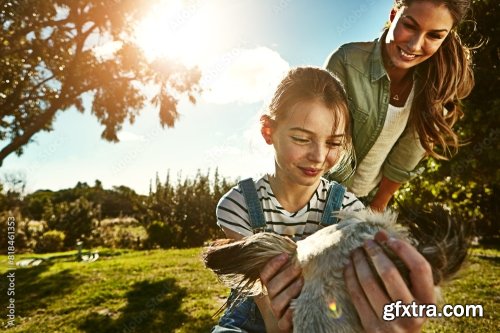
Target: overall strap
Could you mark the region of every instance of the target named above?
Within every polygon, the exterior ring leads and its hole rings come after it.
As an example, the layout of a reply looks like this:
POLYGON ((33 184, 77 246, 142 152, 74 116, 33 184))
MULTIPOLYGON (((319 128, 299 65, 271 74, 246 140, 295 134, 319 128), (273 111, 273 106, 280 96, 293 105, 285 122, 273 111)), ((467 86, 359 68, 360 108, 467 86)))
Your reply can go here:
POLYGON ((331 181, 331 185, 327 195, 327 199, 325 205, 325 206, 320 224, 322 226, 329 226, 338 223, 338 218, 333 216, 333 212, 338 211, 341 209, 345 191, 346 191, 345 187, 334 181, 331 181))
POLYGON ((248 211, 250 222, 252 228, 254 233, 257 233, 265 230, 266 222, 264 216, 262 207, 258 198, 257 193, 254 182, 252 178, 248 178, 240 181, 239 183, 239 187, 244 197, 248 211))

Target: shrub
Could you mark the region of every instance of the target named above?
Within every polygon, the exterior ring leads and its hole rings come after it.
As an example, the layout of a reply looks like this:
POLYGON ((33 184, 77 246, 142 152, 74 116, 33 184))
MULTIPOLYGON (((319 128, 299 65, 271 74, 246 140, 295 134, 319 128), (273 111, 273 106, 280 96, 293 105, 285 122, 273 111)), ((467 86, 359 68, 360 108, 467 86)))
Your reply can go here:
POLYGON ((64 244, 65 236, 64 232, 56 230, 51 230, 44 233, 41 237, 37 243, 35 248, 35 252, 39 253, 56 252, 63 250, 64 244))
POLYGON ((147 247, 156 247, 167 248, 175 246, 175 242, 174 233, 171 226, 166 223, 162 221, 153 221, 147 228, 148 237, 147 242, 147 247))
POLYGON ((98 216, 99 210, 94 204, 83 197, 81 197, 71 202, 64 202, 54 205, 52 216, 48 220, 48 224, 50 229, 63 231, 66 236, 64 245, 67 247, 75 246, 74 245, 78 239, 84 239, 90 236, 92 228, 93 220, 98 216))
POLYGON ((140 225, 138 221, 132 218, 117 218, 113 219, 105 219, 101 221, 94 221, 91 234, 87 241, 90 246, 102 246, 112 248, 120 248, 141 249, 144 242, 147 238, 147 232, 144 226, 140 225))

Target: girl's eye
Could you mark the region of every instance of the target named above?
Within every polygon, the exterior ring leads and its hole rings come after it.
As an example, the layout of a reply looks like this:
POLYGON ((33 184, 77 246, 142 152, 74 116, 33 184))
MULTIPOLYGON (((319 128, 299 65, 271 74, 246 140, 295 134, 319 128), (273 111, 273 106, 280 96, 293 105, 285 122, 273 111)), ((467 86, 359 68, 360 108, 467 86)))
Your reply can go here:
POLYGON ((299 143, 308 143, 310 140, 306 138, 294 136, 291 136, 292 140, 299 143))

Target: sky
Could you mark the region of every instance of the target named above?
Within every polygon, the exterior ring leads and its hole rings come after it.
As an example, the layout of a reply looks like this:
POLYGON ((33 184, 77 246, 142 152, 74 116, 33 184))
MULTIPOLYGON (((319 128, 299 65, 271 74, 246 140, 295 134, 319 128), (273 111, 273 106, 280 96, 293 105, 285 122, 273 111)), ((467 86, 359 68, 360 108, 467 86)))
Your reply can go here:
MULTIPOLYGON (((110 143, 100 138, 103 127, 91 113, 89 97, 85 101, 86 109, 83 114, 73 109, 58 113, 51 132, 39 132, 20 157, 11 153, 0 169, 0 175, 18 174, 26 180, 25 194, 41 189, 57 190, 74 187, 79 181, 92 185, 99 179, 105 188, 124 185, 142 194, 148 193, 151 180, 158 176, 163 181, 169 172, 171 179, 194 177, 198 170, 203 174, 218 169, 220 175, 229 179, 257 177, 273 169, 273 156, 271 148, 265 144, 259 132, 259 119, 277 84, 289 68, 303 65, 322 66, 329 54, 346 42, 373 40, 378 37, 394 0, 188 0, 159 0, 163 2, 137 27, 137 39, 149 58, 166 56, 176 58, 188 66, 197 65, 202 71, 201 85, 204 90, 195 105, 183 99, 178 108, 181 116, 174 128, 161 128, 157 108, 147 106, 132 125, 125 123, 119 135, 120 143, 110 143)), ((110 56, 119 45, 105 44, 95 48, 96 55, 110 56)))

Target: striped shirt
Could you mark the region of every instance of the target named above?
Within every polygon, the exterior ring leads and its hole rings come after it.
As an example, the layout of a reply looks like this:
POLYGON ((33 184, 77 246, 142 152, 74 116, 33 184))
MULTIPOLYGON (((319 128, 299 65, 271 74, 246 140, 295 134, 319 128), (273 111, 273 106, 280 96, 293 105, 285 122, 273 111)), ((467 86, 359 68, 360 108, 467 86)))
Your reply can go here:
MULTIPOLYGON (((305 237, 315 232, 321 228, 319 225, 325 205, 330 184, 326 179, 322 178, 318 187, 308 203, 303 208, 296 212, 291 213, 285 210, 277 200, 273 193, 267 175, 259 179, 256 183, 257 194, 264 212, 264 217, 266 221, 266 228, 275 233, 292 237, 305 237)), ((253 235, 245 200, 238 186, 235 186, 221 198, 217 206, 217 223, 220 227, 224 227, 245 236, 253 235)), ((364 208, 363 204, 350 192, 345 192, 341 210, 359 210, 364 208)))

